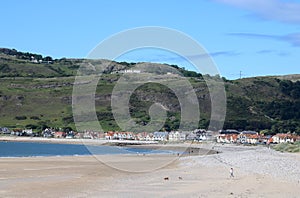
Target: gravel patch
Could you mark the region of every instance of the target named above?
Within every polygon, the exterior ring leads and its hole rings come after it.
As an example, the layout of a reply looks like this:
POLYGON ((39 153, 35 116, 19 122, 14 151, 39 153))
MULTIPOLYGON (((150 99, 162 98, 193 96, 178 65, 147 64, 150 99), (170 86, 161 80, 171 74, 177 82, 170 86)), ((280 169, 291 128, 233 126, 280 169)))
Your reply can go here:
POLYGON ((244 173, 246 174, 253 173, 258 174, 265 175, 277 178, 300 183, 300 154, 283 153, 272 150, 265 147, 259 146, 241 146, 215 145, 214 149, 220 152, 219 154, 200 156, 195 156, 187 157, 188 160, 181 159, 181 165, 186 166, 198 166, 200 165, 210 167, 218 166, 222 166, 228 169, 232 167, 237 170, 242 174, 244 173))

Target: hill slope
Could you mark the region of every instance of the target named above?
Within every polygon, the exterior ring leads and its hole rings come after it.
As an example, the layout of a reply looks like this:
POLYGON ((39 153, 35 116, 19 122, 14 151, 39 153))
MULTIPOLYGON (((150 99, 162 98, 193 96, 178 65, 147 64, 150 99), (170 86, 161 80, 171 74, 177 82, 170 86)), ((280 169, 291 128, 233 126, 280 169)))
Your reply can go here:
MULTIPOLYGON (((50 57, 44 57, 40 55, 19 52, 15 50, 0 48, 0 127, 21 128, 32 128, 36 130, 40 130, 46 127, 65 128, 75 128, 72 113, 72 98, 73 84, 78 70, 84 59, 60 59, 54 60, 50 57)), ((225 86, 227 97, 227 114, 224 128, 231 128, 243 130, 257 130, 268 129, 264 132, 269 133, 295 131, 300 134, 300 86, 299 75, 285 76, 260 77, 241 79, 232 81, 225 79, 225 86)), ((168 118, 164 126, 164 130, 172 130, 177 128, 180 121, 180 105, 174 93, 170 89, 155 83, 147 83, 136 90, 130 100, 130 114, 139 125, 146 125, 150 120, 147 109, 155 102, 162 103, 168 110, 168 118)), ((95 104, 98 118, 104 130, 120 130, 115 122, 111 110, 111 93, 118 79, 122 76, 120 72, 131 68, 136 63, 122 63, 114 62, 104 70, 97 87, 95 104)), ((188 71, 173 65, 172 67, 189 79, 196 92, 200 106, 201 118, 199 128, 206 128, 209 122, 211 105, 207 87, 205 82, 200 74, 188 71)), ((106 60, 96 60, 91 63, 100 65, 104 64, 106 60)), ((163 70, 160 75, 166 75, 163 70)), ((212 80, 217 77, 210 77, 212 80)))

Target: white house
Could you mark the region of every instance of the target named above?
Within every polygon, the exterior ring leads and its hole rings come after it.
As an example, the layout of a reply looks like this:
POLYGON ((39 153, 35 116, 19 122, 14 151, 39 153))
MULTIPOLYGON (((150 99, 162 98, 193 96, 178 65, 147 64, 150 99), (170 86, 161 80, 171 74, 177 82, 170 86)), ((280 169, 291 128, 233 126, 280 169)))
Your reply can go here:
POLYGON ((171 132, 170 131, 168 135, 169 137, 169 141, 172 141, 170 142, 175 141, 179 141, 180 139, 180 134, 177 130, 176 132, 172 131, 171 132))
POLYGON ((139 70, 130 69, 126 70, 120 71, 120 73, 141 73, 141 71, 139 70))
POLYGON ((146 141, 154 141, 154 137, 153 133, 148 133, 146 137, 146 141))
POLYGON ((218 135, 216 140, 217 140, 218 143, 237 143, 238 135, 236 134, 222 134, 218 135))
POLYGON ((272 143, 283 143, 290 142, 292 143, 296 141, 297 140, 296 136, 294 136, 290 134, 284 134, 280 133, 282 134, 277 134, 272 137, 272 143))
POLYGON ((26 129, 22 130, 22 133, 28 135, 29 136, 33 134, 33 133, 32 129, 26 129))
POLYGON ((153 135, 153 139, 156 141, 167 141, 168 139, 168 132, 154 132, 153 135))

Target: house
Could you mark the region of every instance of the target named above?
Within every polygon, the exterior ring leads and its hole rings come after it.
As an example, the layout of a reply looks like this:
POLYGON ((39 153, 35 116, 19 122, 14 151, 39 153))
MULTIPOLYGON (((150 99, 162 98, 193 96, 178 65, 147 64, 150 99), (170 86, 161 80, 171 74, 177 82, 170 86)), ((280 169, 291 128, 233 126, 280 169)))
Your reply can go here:
POLYGON ((135 139, 141 141, 146 141, 148 134, 147 132, 141 132, 137 134, 135 139))
POLYGON ((21 135, 23 134, 21 129, 14 129, 11 133, 11 135, 19 136, 23 136, 21 135))
POLYGON ((278 133, 280 134, 277 134, 273 136, 272 135, 272 140, 269 142, 274 143, 288 143, 286 142, 292 143, 296 141, 297 141, 297 137, 296 135, 288 134, 278 133))
POLYGON ((217 136, 217 142, 220 143, 237 143, 238 138, 238 134, 221 134, 217 136))
POLYGON ((66 139, 73 139, 75 135, 75 133, 76 132, 70 131, 66 133, 66 139))
POLYGON ((210 134, 204 129, 197 129, 194 131, 196 134, 196 139, 199 140, 207 140, 212 138, 211 135, 212 134, 210 134))
POLYGON ((196 138, 198 138, 196 133, 195 132, 191 132, 187 134, 186 135, 186 140, 188 140, 193 141, 198 139, 196 138))
POLYGON ((52 138, 54 135, 54 131, 53 133, 52 129, 46 128, 45 131, 44 129, 42 133, 43 137, 48 138, 52 138))
POLYGON ((113 140, 111 139, 120 140, 134 140, 136 138, 133 132, 115 132, 109 131, 105 133, 104 138, 107 140, 113 140))
POLYGON ((240 133, 236 130, 230 129, 226 129, 228 130, 221 130, 219 131, 219 135, 217 135, 216 141, 219 143, 237 143, 238 141, 238 137, 240 133))
POLYGON ((134 140, 135 138, 135 136, 133 132, 124 132, 125 134, 125 138, 123 139, 130 140, 134 140))
POLYGON ((114 135, 113 139, 121 140, 125 138, 124 134, 121 133, 123 132, 115 132, 114 135))
POLYGON ((171 133, 170 131, 168 135, 169 139, 168 137, 169 141, 173 142, 171 141, 180 141, 180 132, 176 131, 175 133, 175 131, 171 131, 171 133))
POLYGON ((0 127, 0 133, 3 134, 11 134, 11 132, 8 128, 4 127, 0 127))
POLYGON ((135 138, 133 132, 121 132, 120 134, 119 132, 121 139, 128 140, 134 140, 135 138))
POLYGON ((180 131, 179 140, 180 141, 185 141, 187 137, 190 132, 182 131, 181 133, 180 131))
POLYGON ((146 141, 154 141, 154 134, 152 133, 148 133, 146 137, 146 141))
POLYGON ((23 135, 28 136, 32 136, 33 134, 33 133, 32 129, 23 129, 22 132, 23 135))
POLYGON ((241 143, 253 144, 257 144, 260 143, 260 136, 257 134, 243 134, 245 135, 241 135, 243 136, 239 138, 241 143))
POLYGON ((168 139, 168 132, 155 132, 154 131, 153 136, 154 141, 167 141, 168 139))
POLYGON ((82 138, 87 139, 101 139, 99 138, 103 139, 105 138, 105 134, 101 132, 91 131, 87 130, 83 132, 82 138))
POLYGON ((54 138, 65 138, 66 137, 66 133, 65 132, 57 131, 58 132, 54 132, 54 138))
POLYGON ((172 131, 168 133, 168 140, 171 141, 175 142, 176 141, 185 141, 188 133, 186 132, 181 131, 181 132, 178 131, 174 132, 176 131, 172 131))
POLYGON ((141 73, 141 70, 130 69, 126 70, 120 71, 120 73, 126 73, 124 74, 129 73, 137 73, 135 74, 141 73))
POLYGON ((109 131, 105 133, 105 139, 108 140, 112 140, 114 136, 114 132, 113 131, 109 131))
POLYGON ((78 133, 74 133, 74 138, 79 139, 83 139, 83 133, 81 132, 76 132, 78 133))
POLYGON ((121 135, 120 136, 119 132, 114 132, 113 135, 112 139, 119 139, 121 135))
POLYGON ((85 131, 83 134, 83 139, 93 139, 93 136, 91 132, 89 131, 85 131))
POLYGON ((100 139, 105 139, 105 133, 101 132, 98 132, 97 134, 97 138, 100 139))
POLYGON ((206 131, 205 138, 207 138, 202 140, 213 140, 215 136, 215 134, 218 134, 217 131, 213 131, 210 130, 206 131))
POLYGON ((266 135, 268 136, 261 135, 263 136, 260 136, 259 142, 263 144, 270 144, 270 141, 272 137, 271 135, 266 135))
POLYGON ((238 136, 239 142, 243 144, 255 144, 259 143, 260 139, 260 137, 258 133, 259 132, 253 131, 242 131, 238 136))

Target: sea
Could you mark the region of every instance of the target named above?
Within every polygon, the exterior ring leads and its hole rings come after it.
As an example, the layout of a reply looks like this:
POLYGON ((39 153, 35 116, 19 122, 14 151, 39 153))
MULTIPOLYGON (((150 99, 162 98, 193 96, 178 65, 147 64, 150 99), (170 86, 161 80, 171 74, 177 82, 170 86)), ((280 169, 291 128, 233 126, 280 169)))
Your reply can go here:
POLYGON ((71 156, 94 155, 102 155, 125 154, 164 154, 173 153, 173 151, 165 150, 159 150, 144 148, 119 147, 117 146, 105 146, 101 145, 97 146, 90 145, 76 144, 64 144, 50 143, 28 142, 18 142, 2 141, 0 144, 0 157, 35 157, 58 156, 71 156))

